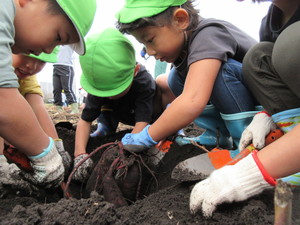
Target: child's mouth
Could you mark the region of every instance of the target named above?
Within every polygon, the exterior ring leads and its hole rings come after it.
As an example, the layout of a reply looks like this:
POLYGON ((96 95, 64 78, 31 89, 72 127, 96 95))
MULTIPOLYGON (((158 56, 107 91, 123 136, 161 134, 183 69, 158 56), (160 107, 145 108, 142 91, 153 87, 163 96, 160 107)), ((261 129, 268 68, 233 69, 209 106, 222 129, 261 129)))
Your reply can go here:
POLYGON ((16 73, 19 78, 22 79, 30 75, 30 73, 21 69, 16 69, 16 73))

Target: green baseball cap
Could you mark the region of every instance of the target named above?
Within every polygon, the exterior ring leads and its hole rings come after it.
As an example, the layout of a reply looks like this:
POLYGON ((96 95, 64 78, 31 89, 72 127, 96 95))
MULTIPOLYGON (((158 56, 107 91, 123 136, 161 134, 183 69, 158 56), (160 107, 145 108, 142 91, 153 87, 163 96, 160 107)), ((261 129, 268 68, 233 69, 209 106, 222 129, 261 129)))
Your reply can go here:
POLYGON ((27 56, 38 59, 45 62, 53 63, 57 62, 57 55, 59 51, 59 47, 55 47, 52 52, 52 53, 49 54, 45 53, 41 53, 41 54, 37 56, 33 54, 30 54, 27 56))
POLYGON ((79 57, 82 70, 82 74, 80 80, 81 86, 89 93, 95 96, 102 97, 111 97, 119 94, 129 87, 133 80, 136 62, 135 57, 135 52, 134 48, 129 40, 117 30, 113 28, 106 28, 103 32, 91 35, 90 37, 86 39, 86 46, 87 50, 85 55, 79 57))
POLYGON ((164 11, 170 7, 171 6, 177 6, 181 5, 186 2, 188 1, 186 0, 126 0, 125 6, 116 14, 116 17, 120 23, 130 23, 138 19, 145 17, 150 17, 158 14, 164 11))
POLYGON ((97 3, 96 5, 96 0, 56 0, 60 6, 68 16, 69 18, 72 22, 76 29, 79 36, 79 42, 70 45, 74 51, 80 55, 86 54, 85 53, 85 45, 84 38, 85 36, 88 32, 89 31, 94 19, 97 3))

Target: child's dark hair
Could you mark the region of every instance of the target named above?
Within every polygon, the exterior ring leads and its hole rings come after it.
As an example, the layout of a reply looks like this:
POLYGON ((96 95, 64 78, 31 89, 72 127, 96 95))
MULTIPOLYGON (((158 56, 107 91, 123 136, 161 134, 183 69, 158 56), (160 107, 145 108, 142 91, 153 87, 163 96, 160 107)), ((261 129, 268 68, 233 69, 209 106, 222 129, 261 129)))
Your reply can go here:
MULTIPOLYGON (((159 14, 155 15, 151 17, 144 17, 130 23, 123 23, 117 22, 116 26, 118 30, 122 33, 126 33, 129 34, 134 30, 148 26, 163 26, 171 24, 172 19, 174 10, 179 8, 179 6, 171 6, 166 10, 159 14)), ((199 14, 199 10, 195 9, 193 5, 194 0, 188 0, 187 2, 180 6, 181 8, 186 10, 190 18, 190 23, 187 29, 187 31, 191 30, 195 30, 197 26, 199 23, 200 18, 199 14)))
POLYGON ((55 15, 64 15, 68 16, 67 15, 65 12, 60 6, 56 0, 49 0, 48 3, 48 7, 47 9, 50 14, 55 15))

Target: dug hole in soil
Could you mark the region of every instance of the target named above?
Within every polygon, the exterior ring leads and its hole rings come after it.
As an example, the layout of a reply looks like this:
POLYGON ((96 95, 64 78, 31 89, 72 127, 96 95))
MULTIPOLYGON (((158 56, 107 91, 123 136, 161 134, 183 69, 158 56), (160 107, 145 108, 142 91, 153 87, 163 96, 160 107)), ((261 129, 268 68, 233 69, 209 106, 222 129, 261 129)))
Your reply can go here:
MULTIPOLYGON (((177 146, 177 144, 173 144, 154 172, 158 183, 158 188, 153 179, 148 179, 147 185, 147 190, 142 198, 133 203, 128 206, 117 208, 112 204, 105 201, 103 196, 93 192, 91 196, 87 198, 82 198, 84 186, 77 184, 70 185, 71 192, 76 194, 77 196, 68 199, 64 197, 62 191, 46 192, 42 190, 34 196, 30 196, 11 190, 1 193, 0 206, 0 224, 11 225, 35 225, 40 224, 50 225, 104 224, 129 225, 146 224, 178 225, 191 224, 208 224, 212 225, 216 224, 223 225, 227 224, 238 225, 259 225, 274 224, 274 190, 265 191, 261 194, 242 202, 220 205, 210 219, 204 218, 200 212, 195 215, 191 215, 189 208, 189 198, 191 189, 196 182, 179 182, 171 179, 171 174, 172 170, 180 161, 205 152, 194 145, 177 146)), ((57 127, 58 135, 64 142, 65 149, 73 156, 75 137, 76 121, 79 119, 79 115, 67 120, 72 122, 71 127, 65 118, 59 120, 57 112, 51 115, 57 127)), ((121 129, 114 135, 108 136, 104 138, 90 139, 87 150, 89 152, 106 143, 113 142, 122 138, 125 133, 131 131, 127 129, 121 129)), ((297 189, 293 189, 293 224, 300 224, 299 197, 300 191, 297 189)), ((92 157, 95 165, 99 157, 97 154, 92 157)), ((96 128, 94 124, 93 129, 96 128)))

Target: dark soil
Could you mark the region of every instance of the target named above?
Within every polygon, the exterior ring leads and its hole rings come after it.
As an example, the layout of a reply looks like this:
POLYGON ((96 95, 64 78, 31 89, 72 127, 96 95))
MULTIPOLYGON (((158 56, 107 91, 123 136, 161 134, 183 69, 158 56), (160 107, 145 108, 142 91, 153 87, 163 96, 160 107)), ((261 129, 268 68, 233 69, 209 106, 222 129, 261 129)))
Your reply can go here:
MULTIPOLYGON (((70 187, 70 191, 74 197, 69 199, 64 198, 61 190, 45 193, 42 189, 36 196, 30 196, 11 190, 1 194, 0 205, 0 224, 15 225, 50 225, 105 224, 127 225, 148 224, 176 225, 191 224, 212 224, 252 225, 273 224, 274 217, 273 190, 266 191, 259 195, 242 202, 229 204, 223 204, 218 207, 212 218, 206 219, 199 213, 194 216, 190 214, 188 205, 189 201, 190 190, 195 183, 181 183, 171 179, 171 171, 178 162, 195 155, 203 153, 204 151, 193 145, 187 145, 183 147, 173 144, 170 150, 165 156, 155 171, 158 184, 158 189, 153 179, 149 179, 147 185, 147 190, 144 190, 144 197, 128 206, 117 208, 112 204, 104 201, 103 196, 99 195, 95 192, 88 198, 80 198, 83 194, 83 185, 73 184, 70 187)), ((59 136, 63 139, 66 150, 73 156, 75 130, 74 126, 65 127, 57 126, 59 136)), ((106 143, 121 139, 121 138, 128 130, 118 132, 115 136, 90 140, 87 148, 89 152, 106 143)), ((299 190, 294 189, 293 224, 300 224, 299 205, 299 190)), ((100 156, 96 154, 93 159, 96 163, 100 156)))

